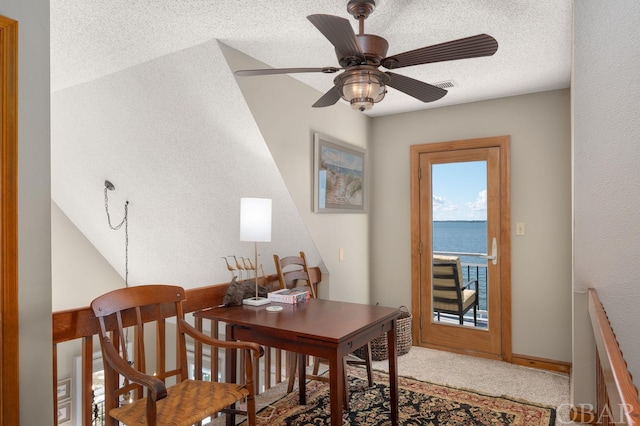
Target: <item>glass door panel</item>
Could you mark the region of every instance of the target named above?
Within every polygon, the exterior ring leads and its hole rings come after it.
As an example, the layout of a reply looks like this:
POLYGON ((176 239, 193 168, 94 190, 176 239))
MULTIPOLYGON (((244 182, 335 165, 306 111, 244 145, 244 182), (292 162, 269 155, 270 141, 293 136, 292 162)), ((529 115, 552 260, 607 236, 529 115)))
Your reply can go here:
POLYGON ((487 304, 487 255, 489 251, 487 233, 487 161, 471 161, 436 164, 431 165, 432 219, 432 251, 435 265, 443 265, 450 260, 457 270, 451 268, 450 272, 457 272, 458 278, 453 275, 448 278, 433 278, 432 289, 432 321, 445 325, 473 327, 488 329, 489 323, 487 304), (445 287, 450 286, 447 290, 434 288, 438 284, 445 287))

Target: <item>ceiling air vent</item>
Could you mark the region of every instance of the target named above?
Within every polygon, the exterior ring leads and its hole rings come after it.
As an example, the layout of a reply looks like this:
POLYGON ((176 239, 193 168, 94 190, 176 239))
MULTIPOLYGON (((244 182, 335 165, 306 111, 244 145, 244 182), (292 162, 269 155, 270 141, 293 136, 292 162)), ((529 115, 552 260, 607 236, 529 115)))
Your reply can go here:
POLYGON ((457 85, 454 80, 446 80, 448 81, 443 81, 435 83, 432 83, 432 85, 443 89, 447 89, 455 87, 457 87, 457 85))

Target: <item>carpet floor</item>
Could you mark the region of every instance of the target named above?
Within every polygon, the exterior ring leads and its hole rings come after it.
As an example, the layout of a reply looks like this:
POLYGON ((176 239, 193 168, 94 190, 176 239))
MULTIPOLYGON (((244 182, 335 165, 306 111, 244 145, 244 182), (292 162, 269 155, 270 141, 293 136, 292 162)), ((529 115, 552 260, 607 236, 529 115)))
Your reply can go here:
MULTIPOLYGON (((398 370, 400 375, 432 383, 477 393, 519 401, 526 401, 536 405, 554 407, 556 411, 555 426, 579 425, 569 420, 569 405, 570 399, 569 378, 567 374, 557 373, 496 361, 413 346, 408 353, 398 358, 398 370)), ((264 392, 256 397, 257 405, 259 410, 286 396, 286 383, 282 383, 264 392)), ((386 371, 388 367, 387 361, 375 361, 372 366, 377 370, 386 371)), ((214 419, 213 425, 224 425, 223 418, 214 419)), ((309 386, 318 382, 309 382, 309 386)), ((279 424, 271 422, 262 424, 279 424)), ((297 397, 296 388, 293 393, 297 397)))
MULTIPOLYGON (((544 407, 507 398, 483 395, 476 392, 443 386, 399 376, 398 384, 399 392, 399 425, 404 426, 424 425, 435 426, 503 425, 524 426, 553 426, 555 421, 555 409, 551 407, 544 407)), ((329 389, 328 383, 313 381, 307 385, 307 405, 302 406, 298 404, 298 392, 294 391, 260 410, 258 417, 258 426, 278 425, 318 426, 330 424, 329 389)), ((380 372, 374 372, 374 386, 369 387, 366 378, 366 372, 361 368, 349 368, 350 408, 343 413, 343 425, 361 425, 380 426, 389 424, 390 418, 388 374, 380 372)))

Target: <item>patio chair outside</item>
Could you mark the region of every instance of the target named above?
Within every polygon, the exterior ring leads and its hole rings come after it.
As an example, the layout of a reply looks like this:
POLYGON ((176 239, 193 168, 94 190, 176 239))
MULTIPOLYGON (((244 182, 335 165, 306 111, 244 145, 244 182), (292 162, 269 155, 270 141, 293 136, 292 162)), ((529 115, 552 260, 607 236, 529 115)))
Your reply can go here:
POLYGON ((464 320, 464 314, 473 308, 473 318, 474 326, 477 326, 478 293, 478 280, 472 280, 463 284, 463 275, 459 257, 455 256, 434 256, 433 261, 433 310, 437 315, 438 322, 440 319, 440 314, 445 313, 457 315, 459 319, 459 324, 463 326, 464 320))

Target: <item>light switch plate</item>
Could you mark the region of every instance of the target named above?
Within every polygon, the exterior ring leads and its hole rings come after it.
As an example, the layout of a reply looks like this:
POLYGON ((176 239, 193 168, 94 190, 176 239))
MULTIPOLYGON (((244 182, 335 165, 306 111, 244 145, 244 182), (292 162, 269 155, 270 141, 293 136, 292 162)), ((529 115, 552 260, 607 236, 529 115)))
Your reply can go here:
POLYGON ((525 235, 525 224, 523 223, 517 223, 516 226, 516 235, 521 236, 525 235))

